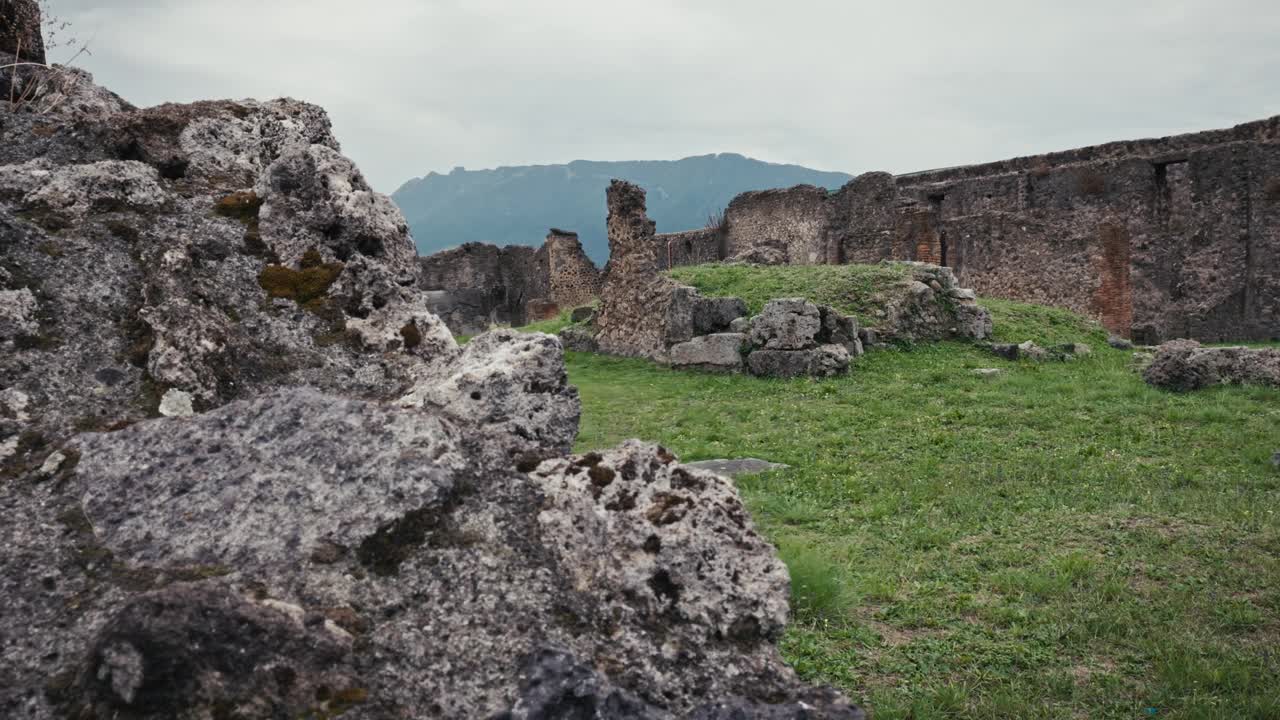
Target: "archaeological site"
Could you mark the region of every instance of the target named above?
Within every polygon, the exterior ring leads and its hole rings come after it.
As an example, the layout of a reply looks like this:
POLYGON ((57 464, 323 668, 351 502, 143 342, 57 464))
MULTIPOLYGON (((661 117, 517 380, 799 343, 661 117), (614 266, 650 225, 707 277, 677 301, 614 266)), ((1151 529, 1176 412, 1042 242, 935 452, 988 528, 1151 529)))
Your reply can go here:
MULTIPOLYGON (((336 106, 293 100, 210 100, 136 107, 96 65, 51 64, 65 26, 38 0, 0 1, 0 719, 924 720, 934 718, 1280 718, 1280 117, 1214 130, 908 174, 862 173, 840 187, 724 188, 705 227, 684 230, 655 223, 669 190, 610 176, 591 178, 607 228, 608 263, 589 228, 541 215, 532 246, 468 243, 421 257, 403 214, 349 136, 369 131, 336 106)), ((564 53, 601 34, 638 74, 655 53, 638 25, 623 42, 598 28, 557 42, 564 53)), ((581 131, 563 105, 534 123, 538 146, 581 131)), ((204 89, 195 60, 153 70, 204 89)), ((450 118, 440 127, 465 127, 481 146, 502 133, 450 118)), ((142 10, 111 8, 102 22, 143 22, 142 10)), ((196 0, 162 9, 200 20, 196 0)))

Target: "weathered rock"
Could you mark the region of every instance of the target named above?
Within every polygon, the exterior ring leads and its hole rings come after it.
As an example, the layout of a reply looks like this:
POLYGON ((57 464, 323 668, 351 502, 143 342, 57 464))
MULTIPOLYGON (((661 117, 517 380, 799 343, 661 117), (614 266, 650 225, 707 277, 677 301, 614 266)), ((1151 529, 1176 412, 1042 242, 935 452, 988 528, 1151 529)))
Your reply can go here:
POLYGON ((825 344, 820 346, 814 351, 814 355, 809 368, 809 374, 814 377, 823 378, 847 374, 850 366, 850 354, 844 345, 825 344))
POLYGON ((401 351, 434 363, 452 361, 459 353, 458 345, 449 330, 440 319, 429 310, 427 299, 419 296, 374 311, 366 318, 349 318, 346 322, 346 330, 364 349, 380 353, 401 351))
POLYGON ((158 410, 160 415, 168 417, 187 417, 194 414, 192 394, 171 387, 162 398, 158 410))
POLYGON ((864 349, 859 336, 860 330, 857 320, 851 316, 847 316, 828 306, 819 306, 821 321, 821 328, 817 338, 818 342, 824 344, 834 344, 843 346, 851 356, 857 357, 863 355, 864 349))
POLYGON ((747 315, 748 311, 746 303, 741 298, 727 297, 708 298, 698 297, 693 310, 693 330, 698 335, 719 333, 730 331, 730 326, 734 321, 747 315))
POLYGON ((994 323, 989 311, 977 305, 960 305, 955 308, 955 323, 951 332, 952 336, 962 338, 976 340, 982 340, 991 336, 994 329, 994 323))
POLYGON ((747 317, 739 317, 730 322, 729 332, 746 334, 750 333, 751 327, 751 318, 747 317))
POLYGON ((802 350, 817 346, 817 337, 822 327, 820 311, 816 305, 802 298, 775 299, 766 304, 761 314, 752 319, 751 343, 755 348, 771 350, 802 350))
POLYGON ((1153 360, 1143 372, 1144 380, 1151 385, 1172 391, 1190 391, 1220 384, 1248 384, 1280 387, 1280 350, 1269 348, 1258 349, 1243 347, 1204 347, 1194 340, 1174 340, 1159 346, 1153 360))
MULTIPOLYGON (((60 712, 87 707, 145 718, 198 716, 220 706, 268 716, 298 717, 322 703, 350 705, 353 716, 534 717, 572 699, 648 709, 660 717, 739 717, 719 710, 751 708, 752 716, 859 718, 838 695, 806 689, 782 663, 774 646, 788 614, 788 574, 768 543, 755 532, 730 480, 681 466, 659 447, 632 442, 606 453, 548 460, 529 473, 475 467, 473 438, 460 424, 427 411, 342 399, 296 389, 231 404, 193 418, 154 420, 115 433, 80 437, 68 511, 85 551, 111 560, 103 575, 105 589, 68 604, 62 594, 81 592, 76 583, 34 584, 24 597, 39 598, 62 623, 53 654, 21 657, 22 663, 45 663, 49 676, 76 678, 51 695, 60 712), (579 665, 595 675, 567 672, 574 680, 552 692, 528 676, 579 665)), ((5 633, 7 659, 15 638, 5 633)))
POLYGON ((492 452, 485 454, 512 465, 527 454, 563 454, 569 452, 577 433, 581 407, 576 388, 568 384, 560 341, 555 336, 496 329, 472 339, 453 363, 433 366, 398 403, 402 407, 430 408, 459 423, 471 425, 492 452))
POLYGON ((877 332, 872 328, 860 328, 858 334, 860 340, 864 349, 870 349, 878 344, 879 337, 877 332))
POLYGON ((673 346, 670 351, 670 365, 675 368, 691 368, 727 372, 739 370, 743 367, 742 351, 747 339, 745 335, 734 333, 721 333, 697 337, 690 341, 673 346))
POLYGON ((1009 343, 994 343, 987 346, 992 353, 1007 360, 1016 361, 1022 356, 1020 345, 1009 343))
POLYGON ((39 329, 39 323, 36 314, 39 303, 29 289, 25 287, 17 290, 0 290, 0 344, 13 344, 19 342, 21 338, 35 335, 39 329))
POLYGON ((367 694, 350 666, 354 637, 317 613, 307 613, 303 608, 269 600, 255 601, 221 587, 208 585, 179 585, 136 597, 109 618, 94 638, 79 683, 78 711, 113 717, 186 717, 195 708, 231 708, 240 717, 295 717, 309 709, 317 713, 339 712, 364 701, 367 694))
POLYGON ((1075 342, 1077 343, 1067 343, 1054 346, 1050 351, 1054 356, 1060 359, 1069 360, 1079 358, 1087 357, 1092 355, 1092 349, 1088 344, 1075 342))
POLYGON ((584 306, 573 309, 570 316, 571 323, 589 323, 594 317, 596 313, 595 307, 591 306, 584 306))
MULTIPOLYGON (((596 669, 575 661, 568 653, 546 649, 529 657, 523 676, 527 679, 522 685, 520 697, 511 710, 496 716, 492 720, 557 720, 563 718, 607 718, 611 720, 676 720, 671 713, 645 702, 634 694, 611 685, 596 669)), ((713 702, 697 707, 686 716, 690 720, 862 720, 866 715, 830 691, 814 691, 802 699, 780 705, 771 705, 740 698, 713 702)))
POLYGON ((950 339, 983 340, 990 337, 993 327, 991 316, 987 310, 975 304, 959 287, 951 268, 919 262, 887 263, 909 269, 908 278, 897 286, 882 289, 883 298, 873 323, 882 343, 914 343, 950 339), (942 292, 935 291, 930 283, 940 285, 942 292))
POLYGON ((263 201, 259 218, 262 240, 287 264, 297 263, 308 250, 319 249, 326 258, 347 262, 356 254, 377 259, 393 271, 410 278, 416 270, 416 252, 403 217, 389 197, 373 192, 352 162, 330 147, 314 144, 292 148, 267 168, 254 190, 263 201))
POLYGON ((465 467, 454 430, 439 420, 409 412, 393 413, 372 404, 329 397, 299 388, 220 408, 194 419, 139 424, 113 434, 89 435, 76 442, 82 455, 78 473, 87 480, 81 505, 99 540, 117 554, 141 565, 214 566, 233 568, 244 565, 285 564, 323 543, 354 548, 406 515, 445 505, 456 488, 446 471, 465 467), (349 433, 376 426, 389 443, 351 443, 349 433), (203 467, 216 461, 216 474, 203 467), (262 442, 269 443, 270 456, 265 455, 262 442), (323 454, 325 466, 314 465, 323 454))
POLYGON ((592 328, 584 325, 571 325, 562 329, 558 334, 564 349, 582 352, 598 352, 599 346, 592 328))
POLYGON ((1134 346, 1133 342, 1125 338, 1114 335, 1108 337, 1107 342, 1110 347, 1120 350, 1133 350, 1134 346))
POLYGON ((752 375, 763 377, 794 378, 808 375, 813 364, 816 354, 816 350, 754 350, 747 358, 748 367, 752 375))

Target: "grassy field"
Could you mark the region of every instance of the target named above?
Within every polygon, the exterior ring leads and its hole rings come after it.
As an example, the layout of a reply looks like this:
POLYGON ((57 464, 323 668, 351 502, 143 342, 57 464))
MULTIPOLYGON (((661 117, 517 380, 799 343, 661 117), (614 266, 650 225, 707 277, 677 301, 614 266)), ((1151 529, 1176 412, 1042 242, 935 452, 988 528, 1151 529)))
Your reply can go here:
POLYGON ((1131 353, 1109 349, 1099 329, 1066 312, 991 301, 999 339, 1048 343, 1082 339, 1096 348, 1090 359, 1043 365, 1007 363, 967 344, 949 343, 875 352, 856 361, 851 377, 827 381, 784 381, 672 371, 647 362, 568 353, 568 369, 585 403, 579 449, 603 448, 633 436, 662 443, 687 460, 752 456, 789 464, 790 469, 738 481, 759 525, 776 544, 792 572, 794 620, 783 644, 785 655, 806 678, 839 686, 874 710, 876 718, 1280 718, 1280 474, 1269 462, 1280 445, 1280 390, 1223 388, 1182 396, 1149 389, 1130 367, 1131 353), (979 367, 1001 367, 1007 372, 991 380, 970 373, 979 367))

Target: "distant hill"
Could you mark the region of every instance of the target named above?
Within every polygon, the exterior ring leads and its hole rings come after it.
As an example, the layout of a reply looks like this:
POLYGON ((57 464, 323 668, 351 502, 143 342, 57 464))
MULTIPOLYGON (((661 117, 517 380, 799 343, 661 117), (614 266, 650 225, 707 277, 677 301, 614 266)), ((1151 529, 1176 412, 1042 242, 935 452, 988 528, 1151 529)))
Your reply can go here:
POLYGON ((648 191, 648 214, 657 222, 658 232, 673 232, 706 226, 709 216, 721 210, 740 192, 810 184, 835 189, 852 178, 846 173, 817 171, 799 166, 767 163, 735 154, 715 154, 670 161, 597 162, 577 160, 566 165, 522 166, 473 171, 458 168, 446 175, 435 173, 407 182, 392 195, 407 218, 421 254, 429 254, 471 241, 508 245, 540 245, 551 226, 577 231, 588 254, 601 265, 608 257, 605 192, 611 178, 630 180, 648 191))

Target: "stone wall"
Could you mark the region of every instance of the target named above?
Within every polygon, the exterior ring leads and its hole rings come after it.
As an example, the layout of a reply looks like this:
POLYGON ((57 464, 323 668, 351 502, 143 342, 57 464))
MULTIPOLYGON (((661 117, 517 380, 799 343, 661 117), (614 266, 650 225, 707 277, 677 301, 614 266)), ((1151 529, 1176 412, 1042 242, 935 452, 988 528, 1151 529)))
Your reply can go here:
POLYGON ((479 243, 470 243, 419 259, 420 266, 419 287, 431 292, 432 311, 441 316, 455 334, 473 334, 487 330, 492 323, 520 326, 556 315, 562 309, 589 304, 598 297, 602 283, 602 274, 585 254, 575 233, 552 229, 543 247, 512 246, 502 247, 479 243))
POLYGON ((721 227, 710 227, 700 229, 673 233, 657 234, 654 239, 656 246, 656 260, 658 269, 665 270, 675 267, 713 262, 723 259, 726 253, 727 233, 721 227))
POLYGON ((589 304, 599 297, 603 280, 601 272, 586 255, 576 233, 551 228, 544 247, 548 257, 549 286, 550 290, 549 299, 560 308, 571 308, 589 304))
POLYGON ((838 258, 830 257, 825 236, 829 217, 828 191, 814 186, 803 185, 784 190, 769 190, 744 193, 733 200, 726 210, 727 236, 725 257, 756 262, 799 265, 838 262, 838 258))
POLYGON ((790 264, 875 262, 886 259, 926 261, 952 267, 963 285, 985 295, 1065 307, 1097 318, 1115 333, 1150 343, 1173 337, 1191 337, 1207 341, 1280 338, 1280 117, 1227 129, 1158 139, 1115 143, 1033 157, 898 176, 868 172, 833 194, 808 186, 740 195, 728 209, 728 243, 723 258, 790 264))
POLYGON ((608 218, 607 223, 610 258, 596 323, 598 330, 596 337, 599 349, 606 354, 664 359, 669 345, 692 338, 670 338, 668 330, 672 325, 668 316, 682 305, 682 291, 692 292, 692 288, 684 288, 657 271, 656 224, 646 216, 646 192, 637 185, 614 179, 607 191, 608 218))
POLYGON ((419 288, 436 292, 432 294, 432 311, 440 315, 454 333, 473 334, 487 330, 491 324, 525 325, 528 320, 528 306, 531 301, 547 298, 551 292, 548 254, 545 249, 521 246, 500 247, 478 243, 468 243, 453 249, 420 258, 419 288))

